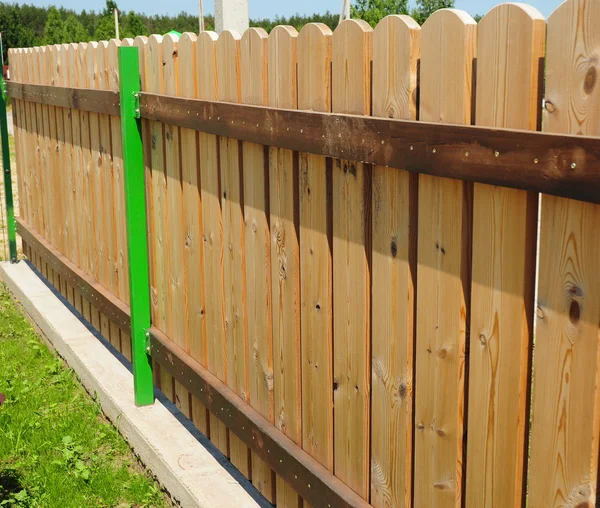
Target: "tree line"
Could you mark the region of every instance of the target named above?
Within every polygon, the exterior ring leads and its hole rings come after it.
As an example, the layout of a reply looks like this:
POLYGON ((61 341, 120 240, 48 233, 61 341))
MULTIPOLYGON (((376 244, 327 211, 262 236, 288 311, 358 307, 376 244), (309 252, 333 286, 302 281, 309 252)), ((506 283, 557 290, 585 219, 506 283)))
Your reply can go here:
MULTIPOLYGON (((98 12, 85 9, 79 12, 61 7, 42 7, 26 4, 15 4, 0 2, 0 29, 2 33, 4 58, 6 62, 8 48, 76 42, 87 42, 93 40, 108 40, 115 37, 114 9, 118 7, 115 0, 107 0, 104 9, 98 12)), ((436 9, 454 7, 454 0, 417 0, 415 8, 409 9, 409 0, 356 0, 351 9, 351 17, 365 20, 373 27, 385 16, 391 14, 409 14, 417 21, 422 24, 436 9)), ((134 37, 139 35, 162 34, 174 30, 182 32, 198 32, 198 15, 182 12, 175 16, 161 15, 150 16, 132 11, 126 12, 119 11, 119 34, 121 38, 134 37)), ((290 25, 299 30, 306 24, 312 22, 321 22, 327 25, 333 30, 338 25, 339 14, 327 12, 308 15, 276 16, 272 19, 250 19, 250 26, 261 27, 268 32, 277 25, 290 25)), ((208 14, 205 18, 205 30, 214 30, 214 17, 208 14)))

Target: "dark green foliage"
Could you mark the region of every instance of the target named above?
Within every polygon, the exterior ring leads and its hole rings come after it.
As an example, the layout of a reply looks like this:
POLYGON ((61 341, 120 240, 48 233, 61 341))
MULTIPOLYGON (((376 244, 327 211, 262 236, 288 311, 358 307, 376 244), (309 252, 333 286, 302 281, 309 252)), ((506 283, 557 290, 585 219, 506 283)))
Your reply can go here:
POLYGON ((351 5, 351 17, 365 20, 374 28, 380 20, 386 16, 393 14, 408 14, 408 0, 357 0, 355 4, 351 5))
POLYGON ((454 0, 416 0, 416 8, 411 11, 411 15, 419 24, 423 24, 428 17, 436 11, 440 9, 447 8, 454 8, 455 2, 454 0))

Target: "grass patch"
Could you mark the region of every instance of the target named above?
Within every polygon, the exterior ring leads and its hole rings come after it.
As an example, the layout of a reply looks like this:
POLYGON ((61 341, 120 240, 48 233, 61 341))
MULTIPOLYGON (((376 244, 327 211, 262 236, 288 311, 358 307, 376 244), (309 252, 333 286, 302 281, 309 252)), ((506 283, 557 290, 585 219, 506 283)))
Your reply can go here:
POLYGON ((16 307, 5 286, 0 283, 0 392, 6 395, 6 400, 0 407, 0 507, 120 507, 168 507, 169 503, 153 479, 141 468, 124 439, 103 415, 98 405, 89 396, 78 382, 72 370, 50 352, 16 307))

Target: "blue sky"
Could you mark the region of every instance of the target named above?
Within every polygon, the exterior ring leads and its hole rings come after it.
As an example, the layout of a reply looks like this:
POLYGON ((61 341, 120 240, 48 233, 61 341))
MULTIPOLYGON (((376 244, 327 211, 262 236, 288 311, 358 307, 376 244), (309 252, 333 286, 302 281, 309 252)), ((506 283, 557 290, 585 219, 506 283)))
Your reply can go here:
MULTIPOLYGON (((341 0, 303 0, 299 2, 291 0, 249 0, 250 17, 255 18, 273 17, 278 14, 288 16, 295 13, 308 14, 329 10, 338 13, 341 8, 341 0)), ((168 1, 162 0, 116 0, 121 10, 133 10, 150 14, 176 14, 183 10, 192 13, 197 12, 198 6, 197 0, 174 0, 168 1)), ((37 5, 59 5, 79 11, 83 8, 97 11, 103 8, 105 2, 101 0, 90 0, 82 2, 81 0, 28 0, 24 3, 31 3, 37 5)), ((484 14, 497 4, 502 3, 502 0, 455 0, 456 8, 462 9, 472 14, 484 14)), ((535 7, 547 18, 563 0, 531 0, 526 2, 535 7)), ((214 0, 204 0, 204 8, 207 13, 213 13, 214 0)))

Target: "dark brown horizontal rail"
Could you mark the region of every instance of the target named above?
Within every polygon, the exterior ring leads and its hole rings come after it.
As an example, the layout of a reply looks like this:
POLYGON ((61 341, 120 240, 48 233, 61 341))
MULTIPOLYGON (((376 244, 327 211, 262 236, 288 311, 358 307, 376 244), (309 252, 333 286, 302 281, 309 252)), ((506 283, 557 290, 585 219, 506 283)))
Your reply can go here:
POLYGON ((21 100, 43 104, 51 106, 56 106, 116 116, 120 116, 120 93, 109 90, 104 90, 38 85, 13 82, 8 81, 7 84, 7 93, 11 98, 21 100))
POLYGON ((153 358, 202 403, 250 448, 277 474, 287 482, 312 506, 331 507, 366 507, 371 506, 351 489, 242 400, 228 387, 169 339, 159 330, 152 326, 150 332, 151 354, 153 358))
MULTIPOLYGON (((305 499, 313 506, 336 507, 369 507, 368 503, 246 403, 228 387, 203 367, 156 328, 150 330, 151 356, 188 390, 200 400, 203 404, 278 474, 284 479, 305 499)), ((129 332, 130 328, 130 309, 91 277, 87 275, 52 246, 24 220, 19 218, 17 222, 17 232, 46 262, 110 319, 129 332)))
POLYGON ((600 203, 600 138, 573 136, 493 128, 398 120, 381 118, 278 109, 221 102, 195 100, 143 93, 140 102, 141 115, 148 119, 250 142, 343 159, 375 164, 438 176, 534 191, 596 203, 600 203))
POLYGON ((93 278, 85 273, 50 244, 30 225, 21 218, 17 218, 17 232, 53 269, 63 277, 102 313, 110 320, 115 323, 123 330, 130 334, 130 313, 129 306, 120 300, 101 285, 93 278))

